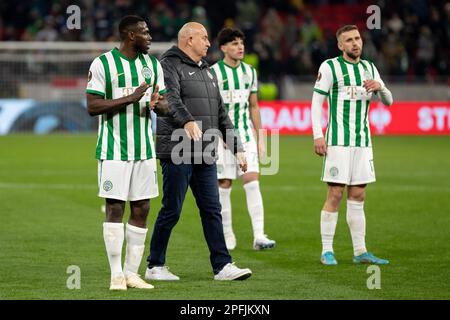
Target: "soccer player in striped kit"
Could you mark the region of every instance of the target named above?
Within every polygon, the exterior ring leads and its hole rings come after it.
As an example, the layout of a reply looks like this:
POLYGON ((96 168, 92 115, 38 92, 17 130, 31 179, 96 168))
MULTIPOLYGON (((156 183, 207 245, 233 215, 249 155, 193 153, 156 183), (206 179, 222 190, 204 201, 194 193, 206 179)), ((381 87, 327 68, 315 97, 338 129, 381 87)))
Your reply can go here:
POLYGON ((347 185, 347 221, 351 233, 354 254, 353 263, 388 264, 388 260, 379 258, 367 251, 365 243, 366 224, 364 210, 365 189, 367 184, 375 181, 375 174, 368 116, 370 100, 373 94, 377 94, 383 104, 390 106, 393 101, 392 95, 382 80, 377 69, 372 62, 361 59, 362 48, 363 44, 358 28, 354 25, 346 25, 338 30, 336 34, 339 49, 343 52, 341 56, 324 61, 320 67, 314 89, 312 101, 312 119, 315 153, 324 157, 322 180, 328 184, 327 197, 321 213, 321 226, 322 248, 321 262, 325 265, 337 265, 333 249, 333 239, 337 222, 339 206, 347 185), (322 114, 322 104, 328 98, 328 111, 329 119, 325 138, 323 135, 321 123, 322 114))
POLYGON ((241 171, 232 152, 221 142, 219 146, 217 166, 220 200, 222 207, 222 220, 227 248, 232 251, 236 246, 236 239, 232 227, 232 210, 230 198, 232 183, 237 177, 241 177, 245 190, 248 210, 252 223, 254 239, 253 246, 255 250, 267 249, 275 247, 275 241, 268 238, 264 233, 264 213, 263 202, 259 184, 259 157, 264 154, 265 148, 261 128, 261 121, 257 95, 257 74, 255 68, 242 61, 244 57, 244 35, 239 29, 224 28, 218 35, 217 40, 220 48, 225 57, 212 66, 217 78, 221 96, 230 118, 243 144, 248 164, 247 173, 241 171), (257 133, 255 137, 253 130, 257 133))
POLYGON ((150 198, 158 197, 155 150, 152 135, 150 109, 160 112, 167 109, 163 71, 156 58, 148 54, 148 48, 151 43, 149 29, 144 19, 136 16, 126 16, 118 23, 121 40, 120 48, 115 48, 101 55, 94 60, 90 67, 86 92, 88 113, 93 116, 99 116, 99 133, 96 151, 98 167, 99 196, 106 199, 106 220, 103 226, 103 235, 111 271, 110 290, 125 290, 129 287, 149 289, 154 287, 147 283, 137 274, 144 250, 147 231, 146 221, 150 206, 150 198), (122 222, 126 201, 130 201, 131 214, 125 229, 122 222), (121 256, 124 237, 127 243, 124 267, 122 268, 121 256))

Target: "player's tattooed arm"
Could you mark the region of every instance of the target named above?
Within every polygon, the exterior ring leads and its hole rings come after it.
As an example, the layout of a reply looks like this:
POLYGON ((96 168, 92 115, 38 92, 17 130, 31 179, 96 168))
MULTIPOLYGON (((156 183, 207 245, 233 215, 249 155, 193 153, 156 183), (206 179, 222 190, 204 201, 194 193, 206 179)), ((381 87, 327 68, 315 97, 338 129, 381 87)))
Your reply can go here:
POLYGON ((106 113, 114 113, 118 111, 124 107, 132 103, 137 102, 142 98, 147 90, 150 86, 144 82, 130 95, 121 98, 115 99, 105 99, 99 95, 88 93, 86 94, 87 98, 87 108, 88 112, 91 116, 95 116, 106 113))

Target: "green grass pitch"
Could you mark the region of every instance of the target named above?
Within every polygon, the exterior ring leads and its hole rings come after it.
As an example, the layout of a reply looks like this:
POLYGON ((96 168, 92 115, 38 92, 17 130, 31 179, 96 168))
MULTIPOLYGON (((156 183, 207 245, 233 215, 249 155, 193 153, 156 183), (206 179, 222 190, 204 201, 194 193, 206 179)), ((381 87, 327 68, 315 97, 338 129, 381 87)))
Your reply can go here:
MULTIPOLYGON (((100 210, 103 201, 97 197, 97 161, 93 158, 96 140, 95 135, 13 135, 0 137, 0 299, 449 299, 450 231, 450 137, 373 137, 377 182, 368 187, 365 207, 367 223, 367 245, 369 250, 391 261, 390 265, 381 267, 381 289, 368 290, 367 285, 367 266, 353 265, 351 239, 345 219, 345 201, 341 205, 334 247, 339 264, 335 267, 323 267, 319 262, 321 248, 319 222, 320 211, 327 189, 320 179, 322 160, 313 154, 311 137, 280 137, 280 169, 278 175, 261 177, 261 186, 265 208, 265 230, 277 242, 277 246, 273 251, 256 252, 251 248, 252 238, 250 221, 246 210, 245 195, 239 181, 234 186, 232 194, 234 227, 239 246, 231 254, 238 265, 251 268, 254 274, 249 280, 240 282, 213 282, 208 251, 203 236, 198 212, 190 192, 187 197, 179 224, 175 227, 169 244, 167 265, 182 278, 177 282, 155 282, 155 289, 148 291, 133 289, 121 293, 109 291, 109 269, 102 236, 103 215, 100 210), (69 265, 79 266, 81 271, 81 290, 69 290, 66 286, 69 265)), ((151 203, 148 240, 160 205, 160 197, 151 203)), ((140 271, 143 275, 149 246, 148 241, 140 271)))

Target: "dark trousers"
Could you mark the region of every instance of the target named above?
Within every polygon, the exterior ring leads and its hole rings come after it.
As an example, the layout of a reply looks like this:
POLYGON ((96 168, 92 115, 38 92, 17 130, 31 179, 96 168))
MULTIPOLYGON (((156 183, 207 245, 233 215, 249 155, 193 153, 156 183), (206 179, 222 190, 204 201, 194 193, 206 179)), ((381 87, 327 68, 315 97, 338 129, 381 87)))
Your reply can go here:
POLYGON ((188 186, 190 186, 200 212, 203 231, 210 253, 210 259, 214 274, 216 274, 228 263, 232 261, 226 246, 223 231, 221 212, 221 205, 219 199, 216 165, 198 164, 184 164, 176 165, 170 160, 161 159, 161 163, 163 178, 163 191, 162 206, 155 223, 150 246, 150 254, 147 259, 149 267, 158 266, 162 266, 165 264, 166 252, 172 229, 177 223, 180 217, 181 212, 188 186))

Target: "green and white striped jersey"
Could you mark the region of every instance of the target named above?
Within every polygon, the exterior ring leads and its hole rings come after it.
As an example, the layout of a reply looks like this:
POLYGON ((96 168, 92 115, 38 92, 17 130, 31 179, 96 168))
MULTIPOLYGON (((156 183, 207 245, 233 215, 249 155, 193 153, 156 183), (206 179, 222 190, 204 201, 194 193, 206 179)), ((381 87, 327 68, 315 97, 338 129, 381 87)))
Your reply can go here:
POLYGON ((373 93, 367 93, 363 86, 363 81, 372 79, 378 81, 383 87, 384 84, 380 77, 379 73, 373 63, 362 59, 357 64, 346 61, 342 55, 325 61, 321 64, 316 82, 314 87, 314 91, 328 96, 328 123, 326 136, 327 144, 334 146, 343 146, 370 147, 371 143, 369 121, 368 116, 370 100, 373 93))
POLYGON ((117 48, 96 57, 90 67, 86 93, 102 95, 106 99, 117 99, 132 94, 137 87, 144 81, 152 85, 140 101, 126 106, 114 114, 102 114, 99 118, 98 140, 96 150, 96 159, 103 160, 118 160, 125 161, 150 159, 156 157, 155 152, 151 126, 151 118, 149 106, 150 98, 157 84, 159 88, 159 93, 162 94, 166 92, 162 67, 155 57, 145 54, 139 54, 135 59, 130 59, 122 55, 117 48))
POLYGON ((257 74, 255 69, 251 66, 241 61, 241 63, 235 68, 228 66, 222 59, 211 67, 215 74, 217 79, 222 99, 229 116, 236 130, 240 136, 242 142, 248 142, 253 136, 252 126, 249 109, 249 98, 252 93, 257 93, 257 74))

